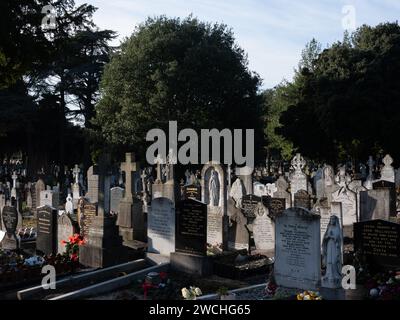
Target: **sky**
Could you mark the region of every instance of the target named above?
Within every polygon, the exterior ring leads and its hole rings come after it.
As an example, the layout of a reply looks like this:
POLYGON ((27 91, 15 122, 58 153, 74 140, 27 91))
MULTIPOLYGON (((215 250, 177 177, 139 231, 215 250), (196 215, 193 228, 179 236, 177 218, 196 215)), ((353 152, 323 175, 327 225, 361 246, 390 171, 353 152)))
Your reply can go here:
POLYGON ((345 30, 351 31, 362 24, 375 25, 384 22, 394 22, 400 18, 400 0, 270 0, 92 0, 75 0, 76 4, 89 3, 98 8, 94 16, 94 22, 102 29, 110 29, 118 32, 118 37, 112 44, 117 45, 126 37, 130 35, 136 26, 147 18, 161 15, 184 18, 191 14, 202 21, 223 23, 232 28, 237 42, 248 54, 249 69, 258 73, 263 80, 263 89, 271 88, 277 85, 284 79, 291 80, 297 66, 306 43, 315 38, 321 43, 323 48, 332 43, 343 39, 343 34, 345 30))

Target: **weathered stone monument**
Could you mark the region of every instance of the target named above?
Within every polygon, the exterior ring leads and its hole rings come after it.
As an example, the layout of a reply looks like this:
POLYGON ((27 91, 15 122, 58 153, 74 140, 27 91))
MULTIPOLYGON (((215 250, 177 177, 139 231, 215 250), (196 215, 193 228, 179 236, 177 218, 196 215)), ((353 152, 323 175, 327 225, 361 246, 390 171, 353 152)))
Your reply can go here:
POLYGON ((168 256, 175 251, 175 210, 174 203, 170 199, 161 197, 159 198, 153 199, 151 205, 148 216, 148 228, 147 232, 148 252, 157 253, 166 256, 168 256))
POLYGON ((212 161, 204 165, 201 172, 201 176, 202 202, 207 204, 207 242, 209 245, 223 249, 227 249, 228 220, 227 211, 227 198, 225 174, 224 170, 218 162, 212 161))
POLYGON ((276 217, 275 226, 275 257, 274 272, 276 283, 281 286, 292 288, 297 288, 307 290, 315 290, 320 286, 321 274, 321 259, 320 236, 320 216, 302 208, 288 208, 280 215, 276 217))

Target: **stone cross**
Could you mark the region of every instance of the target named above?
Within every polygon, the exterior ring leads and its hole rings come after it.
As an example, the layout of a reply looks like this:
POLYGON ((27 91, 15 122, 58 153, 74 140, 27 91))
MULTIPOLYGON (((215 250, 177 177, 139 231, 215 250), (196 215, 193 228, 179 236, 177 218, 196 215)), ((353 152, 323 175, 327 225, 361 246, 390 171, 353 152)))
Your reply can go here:
POLYGON ((291 164, 295 170, 296 173, 301 173, 303 168, 305 167, 306 163, 304 159, 301 155, 300 153, 297 153, 295 157, 292 160, 291 164))
POLYGON ((72 171, 74 175, 75 180, 75 184, 79 184, 79 177, 80 169, 77 164, 76 164, 73 170, 72 171))
POLYGON ((125 198, 129 200, 132 200, 132 172, 137 170, 137 164, 135 161, 135 154, 133 153, 126 153, 125 158, 126 156, 126 161, 122 163, 121 164, 121 171, 125 172, 125 198))

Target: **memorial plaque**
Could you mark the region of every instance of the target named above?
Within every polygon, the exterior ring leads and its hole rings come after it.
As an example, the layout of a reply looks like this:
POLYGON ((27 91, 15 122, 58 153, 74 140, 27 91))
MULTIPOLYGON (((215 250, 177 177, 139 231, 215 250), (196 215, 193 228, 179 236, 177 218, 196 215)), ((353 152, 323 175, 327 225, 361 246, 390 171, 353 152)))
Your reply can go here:
POLYGON ((184 199, 194 199, 200 201, 201 201, 201 186, 192 184, 193 185, 188 185, 183 187, 183 191, 184 199))
POLYGON ((169 198, 160 197, 152 200, 150 211, 148 217, 148 228, 147 232, 148 240, 148 251, 168 256, 175 251, 175 211, 174 204, 169 198))
POLYGON ((281 286, 292 288, 297 288, 307 290, 315 290, 320 286, 321 270, 320 227, 320 216, 302 208, 295 207, 287 209, 275 219, 275 259, 274 270, 276 283, 281 286))
POLYGON ((38 207, 37 218, 37 232, 36 249, 46 254, 56 254, 58 249, 57 244, 57 216, 58 218, 57 210, 49 206, 38 207))
POLYGON ((257 206, 261 201, 261 197, 256 196, 251 194, 247 195, 245 195, 242 199, 242 211, 245 217, 252 219, 256 218, 255 214, 255 210, 257 206))
POLYGON ((93 219, 97 214, 97 205, 95 204, 89 203, 85 203, 83 207, 83 212, 81 212, 80 221, 80 232, 82 237, 87 240, 89 237, 89 229, 93 219))
POLYGON ((377 182, 373 183, 373 189, 376 190, 380 190, 384 189, 389 190, 390 197, 389 204, 389 216, 392 217, 396 217, 397 214, 396 209, 396 199, 397 201, 396 192, 396 186, 394 182, 390 182, 385 180, 382 180, 377 182))
POLYGON ((311 207, 311 198, 307 191, 303 190, 298 190, 294 195, 294 207, 299 207, 304 208, 309 210, 311 207))
POLYGON ((359 251, 366 259, 371 268, 375 269, 377 271, 381 271, 382 269, 391 270, 397 270, 400 265, 400 224, 390 222, 383 220, 372 220, 356 223, 354 225, 354 238, 355 252, 359 251))
POLYGON ((191 199, 181 201, 177 204, 176 219, 176 252, 181 252, 202 255, 206 255, 207 247, 207 205, 199 201, 191 199))
POLYGON ((10 234, 14 234, 16 230, 18 222, 18 213, 16 208, 12 206, 4 206, 2 212, 2 217, 5 228, 7 233, 10 234))

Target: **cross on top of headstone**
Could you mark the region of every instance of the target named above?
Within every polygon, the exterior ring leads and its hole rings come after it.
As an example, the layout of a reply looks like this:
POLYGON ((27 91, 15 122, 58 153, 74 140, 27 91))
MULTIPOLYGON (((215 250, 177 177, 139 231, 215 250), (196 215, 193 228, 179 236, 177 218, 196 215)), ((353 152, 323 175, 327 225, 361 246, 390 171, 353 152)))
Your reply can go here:
POLYGON ((75 184, 79 184, 79 174, 81 170, 80 169, 78 165, 76 164, 73 169, 72 171, 74 175, 75 180, 75 184))
POLYGON ((306 163, 304 159, 301 155, 300 153, 297 153, 295 157, 292 159, 291 164, 295 170, 295 172, 302 172, 302 169, 305 167, 306 163))
POLYGON ((132 172, 137 171, 137 164, 135 161, 135 154, 133 153, 126 153, 125 158, 126 158, 125 162, 121 163, 121 171, 125 172, 125 198, 130 199, 132 199, 132 172))

